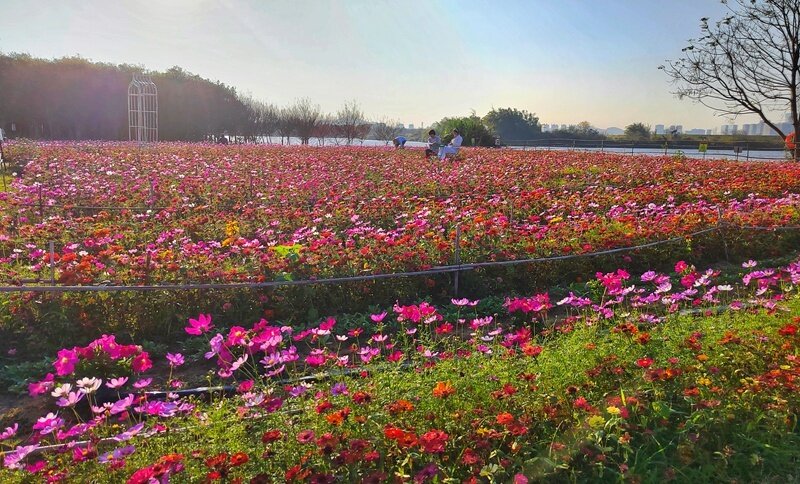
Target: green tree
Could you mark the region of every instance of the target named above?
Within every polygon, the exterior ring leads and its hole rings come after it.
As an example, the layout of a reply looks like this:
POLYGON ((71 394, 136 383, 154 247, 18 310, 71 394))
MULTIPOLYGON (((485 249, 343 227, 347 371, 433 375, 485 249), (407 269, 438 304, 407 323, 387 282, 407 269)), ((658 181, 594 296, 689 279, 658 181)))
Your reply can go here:
POLYGON ((541 127, 537 116, 524 110, 521 111, 514 108, 504 108, 496 109, 494 108, 483 117, 484 124, 500 138, 506 140, 527 140, 541 137, 541 127))
POLYGON ((444 118, 436 124, 436 130, 441 134, 444 143, 448 143, 452 138, 452 129, 458 129, 463 139, 463 146, 494 146, 495 142, 495 135, 474 112, 470 116, 462 117, 444 118))
POLYGON ((650 126, 639 122, 626 126, 625 131, 625 136, 630 139, 639 140, 646 140, 650 139, 651 134, 650 130, 650 126))

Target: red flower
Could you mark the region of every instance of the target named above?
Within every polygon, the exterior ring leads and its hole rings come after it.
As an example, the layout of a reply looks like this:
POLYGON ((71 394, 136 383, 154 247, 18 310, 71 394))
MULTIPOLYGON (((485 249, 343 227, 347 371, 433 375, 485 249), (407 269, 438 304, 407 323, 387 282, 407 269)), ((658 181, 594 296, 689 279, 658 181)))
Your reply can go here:
POLYGON ((271 443, 280 440, 283 436, 280 430, 275 429, 267 431, 263 434, 261 439, 263 443, 271 443))
POLYGON ((793 336, 797 334, 798 327, 794 324, 789 323, 785 325, 781 328, 778 331, 779 334, 785 336, 793 336))
POLYGON ((432 430, 420 436, 419 442, 423 451, 429 453, 440 453, 444 452, 446 443, 449 437, 445 432, 438 430, 432 430))
POLYGON ((501 425, 508 425, 514 422, 514 418, 510 413, 504 412, 499 414, 498 414, 496 418, 497 423, 501 425))
POLYGON ((237 452, 231 456, 230 461, 231 466, 236 467, 244 464, 250 460, 247 454, 243 452, 237 452))
POLYGON ((651 358, 647 357, 642 357, 644 358, 637 359, 635 363, 638 367, 643 368, 649 368, 654 362, 655 361, 651 358))
POLYGON ((359 391, 354 394, 352 398, 355 403, 359 404, 363 404, 368 403, 370 402, 372 398, 370 394, 366 392, 360 391, 359 391))

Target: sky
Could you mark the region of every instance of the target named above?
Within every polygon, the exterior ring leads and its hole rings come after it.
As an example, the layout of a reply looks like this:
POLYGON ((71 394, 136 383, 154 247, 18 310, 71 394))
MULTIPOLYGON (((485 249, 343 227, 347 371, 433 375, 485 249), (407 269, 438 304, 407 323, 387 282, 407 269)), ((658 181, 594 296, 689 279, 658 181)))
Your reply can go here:
MULTIPOLYGON (((664 60, 678 57, 687 40, 698 35, 700 17, 720 18, 725 8, 718 0, 459 0, 339 0, 158 0, 0 0, 0 52, 23 52, 46 58, 78 55, 94 61, 134 64, 160 71, 176 65, 198 75, 234 86, 239 92, 283 106, 305 96, 332 114, 347 100, 356 100, 371 119, 387 119, 427 126, 446 116, 482 115, 494 107, 514 107, 536 113, 543 123, 573 124, 585 120, 600 128, 623 127, 635 121, 650 124, 681 124, 686 128, 711 128, 730 122, 702 106, 674 97, 668 77, 657 68, 664 60)), ((737 122, 750 122, 752 118, 739 118, 737 122)))

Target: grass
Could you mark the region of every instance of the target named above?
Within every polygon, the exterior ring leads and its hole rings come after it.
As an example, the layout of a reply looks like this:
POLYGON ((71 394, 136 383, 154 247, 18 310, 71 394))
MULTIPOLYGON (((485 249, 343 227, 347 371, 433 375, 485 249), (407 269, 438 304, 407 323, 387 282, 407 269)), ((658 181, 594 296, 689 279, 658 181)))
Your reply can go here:
MULTIPOLYGON (((784 302, 784 309, 770 314, 762 311, 728 312, 711 316, 671 316, 665 323, 647 328, 627 324, 636 314, 588 324, 579 318, 574 327, 536 338, 543 350, 536 357, 494 346, 492 357, 476 353, 440 360, 434 365, 424 365, 419 359, 411 369, 398 365, 365 366, 365 374, 319 381, 301 397, 286 400, 281 410, 270 413, 261 407, 244 408, 241 397, 201 402, 190 418, 171 420, 160 434, 132 441, 137 449, 119 470, 92 460, 72 465, 70 453, 47 457, 54 469, 67 468, 75 482, 119 482, 136 470, 151 465, 170 454, 182 454, 183 471, 172 476, 175 482, 194 482, 208 477, 261 479, 265 482, 289 480, 287 470, 295 469, 299 476, 322 483, 327 475, 354 482, 371 477, 411 479, 420 476, 429 464, 435 464, 438 482, 459 482, 473 477, 484 482, 507 482, 520 474, 532 481, 654 482, 668 480, 683 482, 771 482, 794 479, 800 455, 800 438, 796 428, 800 399, 793 382, 800 369, 796 359, 799 337, 789 331, 800 313, 800 299, 794 297, 784 302), (434 429, 448 435, 443 452, 426 452, 419 443, 406 447, 387 437, 387 427, 412 432, 417 440, 434 429), (349 394, 335 396, 328 392, 335 381, 347 385, 349 394), (454 393, 441 397, 433 392, 440 381, 452 386, 454 393), (280 439, 265 445, 261 437, 269 430, 280 430, 280 439), (299 443, 298 436, 311 430, 315 434, 310 443, 299 443), (340 423, 329 416, 348 408, 350 413, 340 423), (239 452, 248 461, 234 466, 229 457, 239 452), (397 411, 400 401, 407 401, 414 410, 397 411), (321 403, 330 401, 330 408, 319 411, 321 403)), ((451 342, 439 350, 455 352, 471 349, 468 344, 451 342)), ((0 472, 3 482, 18 482, 22 475, 0 472)))

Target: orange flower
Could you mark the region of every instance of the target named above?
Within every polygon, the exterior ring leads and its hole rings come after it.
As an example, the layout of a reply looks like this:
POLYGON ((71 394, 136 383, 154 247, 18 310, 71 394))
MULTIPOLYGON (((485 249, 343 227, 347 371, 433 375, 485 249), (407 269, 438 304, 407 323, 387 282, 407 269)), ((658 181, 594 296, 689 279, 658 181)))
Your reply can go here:
POLYGON ((402 399, 400 399, 388 405, 387 409, 389 413, 395 415, 401 413, 413 411, 414 405, 409 401, 402 399))
POLYGON ((455 389, 449 381, 444 382, 438 381, 433 390, 433 395, 438 398, 445 398, 456 393, 455 389))
POLYGON ((514 420, 514 418, 511 414, 507 412, 503 412, 503 413, 498 414, 496 418, 497 423, 501 425, 507 425, 511 424, 514 420))
POLYGON ((533 357, 537 357, 542 351, 544 347, 537 345, 533 345, 527 342, 522 348, 523 353, 527 356, 533 357))
POLYGON ((326 420, 331 424, 335 426, 341 425, 350 413, 350 407, 346 407, 342 409, 332 413, 326 415, 326 420))

